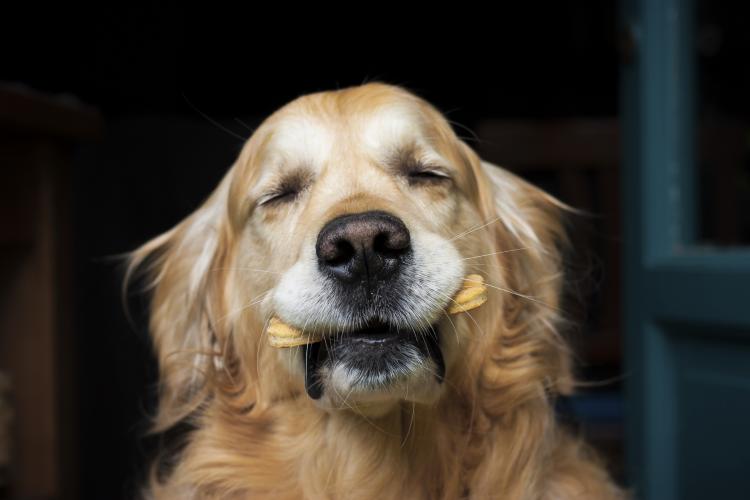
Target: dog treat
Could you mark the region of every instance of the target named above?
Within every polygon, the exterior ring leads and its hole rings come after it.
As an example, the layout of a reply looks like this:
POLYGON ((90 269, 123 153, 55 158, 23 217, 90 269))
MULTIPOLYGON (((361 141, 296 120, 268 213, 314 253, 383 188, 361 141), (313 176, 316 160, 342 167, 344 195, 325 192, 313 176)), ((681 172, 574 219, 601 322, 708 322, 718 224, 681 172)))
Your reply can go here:
POLYGON ((487 299, 487 289, 481 276, 477 274, 471 274, 465 278, 461 289, 457 293, 446 311, 451 314, 456 314, 474 309, 485 303, 487 299))
POLYGON ((321 340, 319 337, 311 334, 306 334, 300 330, 289 325, 283 322, 277 317, 273 317, 270 321, 267 331, 269 343, 272 347, 283 348, 303 345, 321 340))
MULTIPOLYGON (((452 300, 446 311, 451 314, 457 314, 477 308, 487 301, 487 289, 481 276, 476 273, 466 276, 461 287, 452 300)), ((320 341, 322 336, 304 332, 285 323, 277 317, 271 317, 267 331, 269 344, 273 347, 282 348, 299 346, 320 341)))

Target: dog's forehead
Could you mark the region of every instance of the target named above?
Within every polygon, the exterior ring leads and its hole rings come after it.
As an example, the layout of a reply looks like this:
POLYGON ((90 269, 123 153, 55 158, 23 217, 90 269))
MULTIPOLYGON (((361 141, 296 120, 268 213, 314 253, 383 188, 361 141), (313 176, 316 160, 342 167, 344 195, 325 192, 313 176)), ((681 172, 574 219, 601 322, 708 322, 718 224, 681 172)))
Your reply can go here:
POLYGON ((330 155, 335 141, 335 132, 331 127, 327 127, 318 117, 308 114, 294 114, 286 117, 278 122, 274 128, 272 138, 267 147, 268 151, 274 155, 279 155, 289 160, 298 161, 303 161, 307 164, 317 164, 330 155))
POLYGON ((309 111, 290 114, 279 120, 274 128, 273 137, 269 145, 269 150, 291 161, 301 162, 314 167, 321 167, 336 153, 350 153, 363 154, 372 158, 380 158, 388 152, 407 144, 417 142, 422 143, 419 114, 411 106, 393 104, 385 106, 353 112, 344 110, 337 113, 316 113, 309 111))
POLYGON ((391 106, 383 107, 370 114, 366 114, 361 119, 361 125, 359 137, 363 147, 372 152, 379 152, 386 148, 395 147, 418 140, 421 133, 418 115, 413 108, 402 105, 393 105, 391 106))

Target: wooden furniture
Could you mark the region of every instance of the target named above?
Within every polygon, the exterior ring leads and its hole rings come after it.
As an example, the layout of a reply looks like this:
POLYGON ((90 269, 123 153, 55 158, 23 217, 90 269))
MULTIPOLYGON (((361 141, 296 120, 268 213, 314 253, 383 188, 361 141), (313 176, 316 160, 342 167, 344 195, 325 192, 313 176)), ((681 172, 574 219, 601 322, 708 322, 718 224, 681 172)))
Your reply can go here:
MULTIPOLYGON (((573 232, 586 225, 594 228, 583 234, 576 234, 580 248, 593 249, 596 264, 592 264, 584 255, 585 263, 576 267, 576 274, 590 273, 595 267, 603 282, 603 288, 595 293, 595 304, 587 311, 579 304, 578 320, 589 319, 582 336, 573 337, 580 343, 578 349, 587 364, 612 367, 613 371, 619 370, 621 354, 620 325, 620 224, 619 173, 620 152, 618 124, 616 119, 565 118, 540 120, 484 120, 475 127, 480 141, 477 148, 483 159, 499 165, 551 191, 563 201, 576 208, 584 210, 591 215, 571 217, 573 232)), ((582 276, 573 276, 573 280, 580 280, 582 276)))
POLYGON ((75 496, 76 487, 74 418, 76 411, 74 341, 71 325, 72 294, 71 223, 70 203, 72 154, 76 143, 98 136, 102 121, 97 112, 68 99, 49 97, 22 87, 4 84, 0 86, 0 371, 9 376, 14 417, 11 428, 11 459, 8 491, 11 497, 42 499, 75 496))

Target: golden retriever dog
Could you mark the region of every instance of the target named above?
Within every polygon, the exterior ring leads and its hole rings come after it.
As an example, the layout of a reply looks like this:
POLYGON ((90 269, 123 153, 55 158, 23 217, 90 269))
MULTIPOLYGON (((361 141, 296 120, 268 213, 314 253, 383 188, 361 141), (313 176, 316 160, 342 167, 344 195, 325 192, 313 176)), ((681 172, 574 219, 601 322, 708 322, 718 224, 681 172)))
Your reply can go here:
POLYGON ((187 422, 192 429, 179 452, 152 474, 144 496, 149 498, 390 499, 620 499, 621 493, 586 446, 555 423, 553 407, 556 396, 572 390, 571 355, 561 335, 562 250, 566 240, 560 219, 566 207, 548 194, 481 158, 457 136, 438 109, 402 87, 377 82, 302 96, 276 111, 257 128, 215 191, 191 216, 130 254, 129 273, 144 272, 151 291, 150 329, 160 365, 160 400, 153 428, 158 433, 187 422), (488 286, 487 303, 471 311, 449 316, 445 310, 469 273, 481 274, 488 286), (270 347, 266 329, 272 316, 322 341, 289 348, 270 347))

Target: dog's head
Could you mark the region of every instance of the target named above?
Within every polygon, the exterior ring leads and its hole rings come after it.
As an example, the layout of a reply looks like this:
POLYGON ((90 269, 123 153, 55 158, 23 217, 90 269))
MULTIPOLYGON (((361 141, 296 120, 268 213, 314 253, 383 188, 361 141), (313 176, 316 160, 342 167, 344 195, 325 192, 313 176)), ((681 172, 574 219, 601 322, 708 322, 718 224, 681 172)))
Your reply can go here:
MULTIPOLYGON (((560 286, 560 263, 555 241, 561 238, 558 209, 562 206, 548 195, 499 168, 481 161, 474 151, 456 136, 447 121, 434 107, 400 87, 375 83, 304 96, 279 109, 255 131, 226 177, 202 207, 174 228, 133 253, 132 268, 149 262, 154 288, 151 322, 163 380, 162 415, 167 425, 216 392, 258 406, 283 398, 303 397, 330 411, 353 409, 371 414, 383 413, 399 401, 436 403, 447 388, 496 380, 500 336, 507 335, 509 349, 514 349, 514 338, 554 345, 554 321, 560 286), (490 288, 488 303, 479 310, 451 317, 444 311, 469 272, 483 274, 490 288), (272 315, 322 341, 299 347, 278 350, 267 345, 264 331, 272 315)), ((550 349, 538 378, 566 378, 565 357, 550 349)), ((516 358, 535 354, 517 349, 516 358)))

